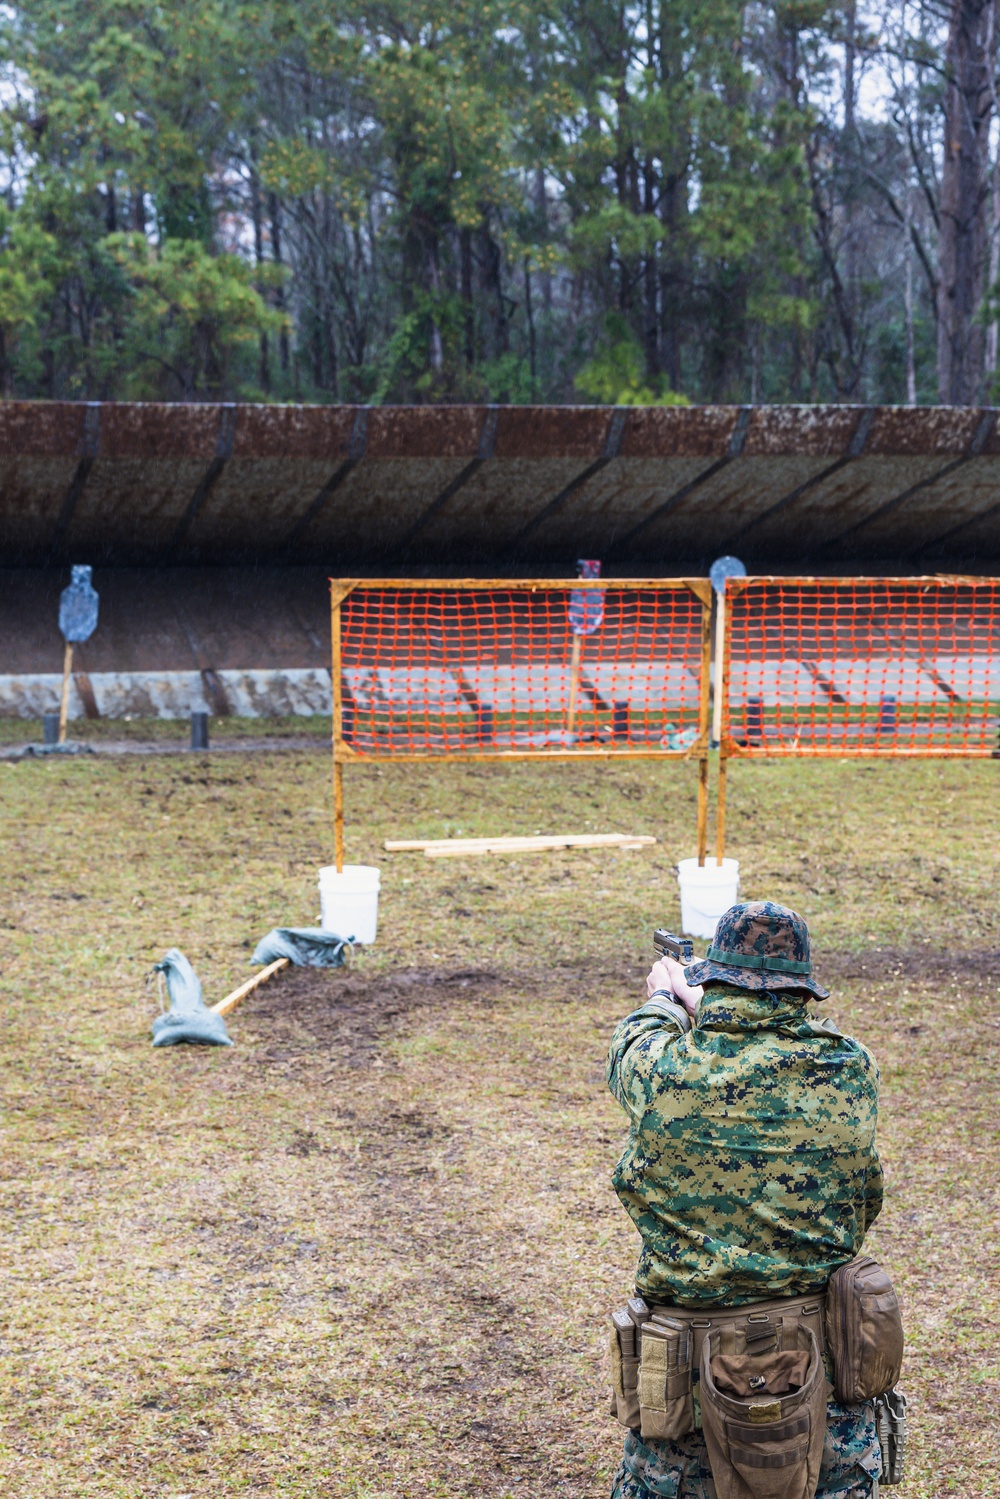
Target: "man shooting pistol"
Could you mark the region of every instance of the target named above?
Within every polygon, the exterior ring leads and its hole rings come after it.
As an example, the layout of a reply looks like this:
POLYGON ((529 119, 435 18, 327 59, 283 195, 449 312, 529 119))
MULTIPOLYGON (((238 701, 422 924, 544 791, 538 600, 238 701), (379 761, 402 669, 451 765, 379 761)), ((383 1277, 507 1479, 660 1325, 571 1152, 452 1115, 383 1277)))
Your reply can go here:
POLYGON ((607 1084, 629 1118, 629 1138, 612 1180, 642 1239, 634 1293, 612 1319, 613 1410, 627 1432, 611 1499, 874 1499, 880 1484, 899 1482, 904 1401, 892 1392, 902 1357, 902 1325, 889 1277, 860 1250, 882 1203, 882 1172, 875 1144, 878 1071, 874 1056, 816 1009, 829 993, 813 978, 807 925, 794 911, 769 901, 735 905, 721 917, 705 959, 694 962, 691 942, 658 928, 646 1002, 618 1024, 607 1062, 607 1084))

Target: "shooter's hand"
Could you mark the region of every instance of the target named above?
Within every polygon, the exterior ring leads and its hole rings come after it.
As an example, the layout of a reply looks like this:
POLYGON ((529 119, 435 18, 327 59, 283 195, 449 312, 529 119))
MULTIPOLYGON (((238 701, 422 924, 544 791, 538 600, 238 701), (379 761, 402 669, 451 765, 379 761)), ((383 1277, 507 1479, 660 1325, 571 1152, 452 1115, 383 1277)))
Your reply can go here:
POLYGON ((692 986, 686 982, 682 965, 672 957, 667 956, 655 962, 647 978, 647 995, 651 996, 657 990, 669 990, 683 1006, 689 1015, 693 1018, 704 991, 701 985, 692 986))

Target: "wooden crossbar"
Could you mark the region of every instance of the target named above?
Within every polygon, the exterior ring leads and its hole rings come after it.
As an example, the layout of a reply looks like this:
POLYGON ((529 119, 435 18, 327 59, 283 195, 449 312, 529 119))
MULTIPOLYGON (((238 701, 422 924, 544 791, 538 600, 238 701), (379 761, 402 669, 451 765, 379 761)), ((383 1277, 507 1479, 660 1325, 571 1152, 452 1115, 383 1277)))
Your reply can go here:
POLYGON ((653 835, 603 834, 504 836, 482 838, 430 840, 385 840, 384 847, 387 852, 422 852, 428 857, 456 857, 489 853, 523 853, 572 848, 641 848, 655 845, 657 840, 653 835))

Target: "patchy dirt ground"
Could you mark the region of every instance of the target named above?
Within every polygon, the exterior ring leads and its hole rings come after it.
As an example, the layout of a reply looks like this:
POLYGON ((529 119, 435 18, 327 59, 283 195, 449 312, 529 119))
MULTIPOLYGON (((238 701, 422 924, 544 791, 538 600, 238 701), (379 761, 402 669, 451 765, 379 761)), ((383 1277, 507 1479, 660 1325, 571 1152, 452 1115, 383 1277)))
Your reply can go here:
MULTIPOLYGON (((652 852, 446 861, 384 856, 381 941, 348 971, 284 973, 231 1017, 233 1050, 149 1049, 149 964, 175 942, 194 960, 212 1000, 237 981, 251 944, 271 923, 315 921, 315 870, 327 852, 326 757, 295 750, 261 757, 2 766, 5 895, 0 921, 0 1076, 3 1085, 0 1493, 13 1499, 269 1494, 344 1499, 602 1495, 617 1460, 618 1434, 605 1417, 604 1318, 628 1286, 636 1240, 607 1183, 623 1128, 602 1081, 607 1037, 641 985, 652 925, 677 918, 673 860, 688 852, 694 789, 687 768, 486 767, 351 774, 348 837, 356 858, 375 858, 383 836, 604 828, 655 832, 663 841, 652 852)), ((834 1016, 877 1050, 883 1070, 882 1134, 889 1194, 870 1247, 888 1263, 906 1301, 913 1428, 909 1499, 1000 1496, 998 1183, 1000 994, 996 766, 738 766, 732 778, 734 852, 743 860, 746 893, 784 897, 811 917, 834 1016)))

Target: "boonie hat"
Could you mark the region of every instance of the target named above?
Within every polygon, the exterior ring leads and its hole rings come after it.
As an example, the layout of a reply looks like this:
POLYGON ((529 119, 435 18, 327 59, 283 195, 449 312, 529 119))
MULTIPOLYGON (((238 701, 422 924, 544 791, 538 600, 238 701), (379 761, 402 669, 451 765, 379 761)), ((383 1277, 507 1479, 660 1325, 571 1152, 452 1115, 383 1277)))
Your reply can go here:
POLYGON ((810 945, 807 925, 803 918, 791 909, 772 902, 747 902, 730 907, 719 920, 713 942, 704 958, 685 968, 685 977, 690 984, 703 984, 715 980, 754 990, 805 990, 820 1001, 829 997, 829 992, 811 977, 810 945))

